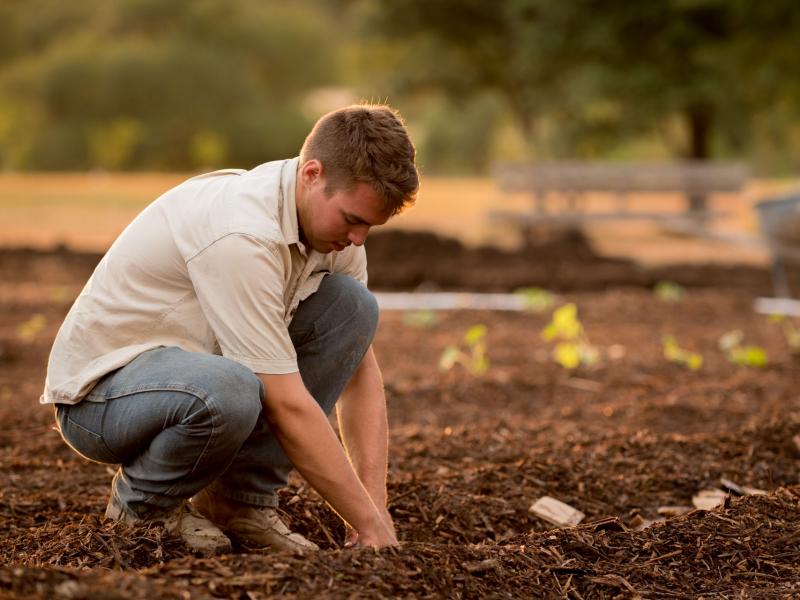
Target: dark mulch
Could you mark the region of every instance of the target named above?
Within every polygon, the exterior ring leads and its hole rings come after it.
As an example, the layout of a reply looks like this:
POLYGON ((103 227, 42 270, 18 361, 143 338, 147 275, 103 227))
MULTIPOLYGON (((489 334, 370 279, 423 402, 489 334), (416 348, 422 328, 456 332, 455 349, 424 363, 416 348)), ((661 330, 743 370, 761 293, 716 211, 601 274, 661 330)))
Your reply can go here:
POLYGON ((340 549, 344 532, 340 521, 298 477, 282 495, 282 508, 294 528, 320 544, 322 551, 313 555, 257 554, 244 548, 214 559, 196 558, 158 527, 130 527, 101 520, 112 469, 79 459, 59 440, 49 408, 37 405, 50 344, 57 328, 92 267, 88 258, 30 254, 24 259, 0 259, 0 443, 0 598, 201 598, 330 597, 777 598, 800 597, 800 489, 797 466, 800 453, 800 364, 777 325, 752 312, 753 287, 692 288, 683 303, 667 304, 627 279, 610 289, 567 293, 560 298, 577 304, 591 342, 600 348, 603 359, 598 366, 568 373, 555 364, 539 334, 550 314, 446 313, 426 329, 407 324, 402 313, 383 314, 375 350, 383 367, 392 428, 389 482, 390 506, 403 546, 379 552, 340 549), (439 355, 474 323, 486 324, 490 370, 477 378, 459 366, 445 373, 436 368, 439 355), (659 520, 661 506, 690 506, 697 491, 720 487, 721 478, 768 492, 764 495, 730 496, 722 507, 659 520), (732 365, 716 346, 720 334, 741 328, 748 343, 762 345, 771 361, 762 369, 732 365), (531 503, 547 494, 586 513, 583 525, 558 530, 528 513, 531 503), (703 368, 695 373, 663 359, 661 336, 668 333, 705 358, 703 368), (44 315, 45 327, 26 342, 17 328, 35 314, 44 315))

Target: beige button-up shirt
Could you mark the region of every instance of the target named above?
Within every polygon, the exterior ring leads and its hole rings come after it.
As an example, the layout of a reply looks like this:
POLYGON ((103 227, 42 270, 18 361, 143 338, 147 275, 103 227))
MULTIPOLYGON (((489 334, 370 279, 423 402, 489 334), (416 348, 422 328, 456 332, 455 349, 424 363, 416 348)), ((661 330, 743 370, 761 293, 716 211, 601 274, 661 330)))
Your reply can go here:
POLYGON ((258 373, 281 374, 298 371, 296 356, 287 328, 299 303, 316 291, 325 273, 346 273, 367 284, 365 248, 351 245, 342 251, 323 255, 300 243, 295 196, 295 185, 299 158, 262 164, 251 170, 223 170, 195 177, 166 192, 136 217, 108 250, 70 310, 57 335, 49 358, 47 378, 41 402, 74 404, 83 399, 102 376, 125 365, 146 350, 162 346, 177 346, 188 351, 221 354, 246 366, 258 373))

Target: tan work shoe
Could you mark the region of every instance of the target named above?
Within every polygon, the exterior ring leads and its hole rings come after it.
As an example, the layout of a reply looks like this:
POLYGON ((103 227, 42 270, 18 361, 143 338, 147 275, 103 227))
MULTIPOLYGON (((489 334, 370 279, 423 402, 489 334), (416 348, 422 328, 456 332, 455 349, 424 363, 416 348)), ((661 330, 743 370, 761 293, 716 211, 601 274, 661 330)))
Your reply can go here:
POLYGON ((213 523, 202 515, 187 501, 183 501, 176 507, 159 512, 148 518, 142 519, 123 509, 112 494, 107 506, 105 514, 107 518, 131 524, 162 523, 169 534, 178 535, 192 552, 208 557, 232 551, 231 540, 213 523))
POLYGON ((305 551, 317 551, 319 547, 298 533, 291 532, 273 507, 261 507, 239 502, 225 497, 206 488, 192 498, 192 503, 198 512, 217 524, 223 531, 249 545, 276 550, 305 551))

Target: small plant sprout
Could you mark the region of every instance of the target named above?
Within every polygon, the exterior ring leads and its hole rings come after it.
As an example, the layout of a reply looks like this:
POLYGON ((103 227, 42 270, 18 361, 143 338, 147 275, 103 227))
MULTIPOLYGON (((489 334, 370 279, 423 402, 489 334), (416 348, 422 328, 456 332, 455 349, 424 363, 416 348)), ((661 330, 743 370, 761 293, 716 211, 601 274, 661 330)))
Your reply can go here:
POLYGON ((686 350, 680 347, 674 336, 668 335, 662 336, 662 344, 664 357, 669 361, 675 363, 680 364, 693 371, 699 370, 702 366, 703 362, 703 358, 700 354, 686 350))
POLYGON ((729 362, 738 365, 754 367, 765 367, 768 363, 768 358, 764 349, 758 346, 753 346, 743 345, 744 335, 741 330, 733 330, 724 334, 719 338, 718 343, 719 348, 724 352, 729 362))
POLYGON ((787 316, 779 314, 774 314, 769 316, 769 321, 779 325, 789 348, 790 354, 800 354, 800 327, 796 326, 787 316))
POLYGON ((683 301, 687 294, 686 289, 677 283, 670 281, 659 281, 654 288, 654 294, 660 301, 677 303, 683 301))
POLYGON ((439 361, 439 368, 444 371, 452 369, 456 364, 460 364, 473 375, 477 376, 486 372, 489 367, 489 361, 486 352, 486 343, 487 327, 481 323, 472 326, 466 331, 462 342, 465 349, 460 345, 451 345, 444 349, 439 361))
POLYGON ((28 320, 18 325, 17 330, 18 337, 24 342, 28 344, 32 343, 38 334, 45 326, 47 322, 45 316, 39 313, 35 313, 28 320))
POLYGON ((542 312, 552 307, 555 302, 555 295, 548 290, 538 287, 528 287, 515 290, 514 294, 519 295, 523 300, 525 310, 531 312, 542 312))
POLYGON ((406 326, 417 328, 428 329, 434 327, 438 322, 438 315, 432 310, 416 310, 404 313, 403 321, 406 326))
POLYGON ((541 332, 541 337, 546 341, 558 341, 553 350, 553 357, 556 362, 566 369, 574 369, 580 366, 591 367, 599 361, 599 351, 589 341, 583 326, 577 317, 577 308, 575 304, 570 303, 556 309, 553 313, 552 320, 541 332))

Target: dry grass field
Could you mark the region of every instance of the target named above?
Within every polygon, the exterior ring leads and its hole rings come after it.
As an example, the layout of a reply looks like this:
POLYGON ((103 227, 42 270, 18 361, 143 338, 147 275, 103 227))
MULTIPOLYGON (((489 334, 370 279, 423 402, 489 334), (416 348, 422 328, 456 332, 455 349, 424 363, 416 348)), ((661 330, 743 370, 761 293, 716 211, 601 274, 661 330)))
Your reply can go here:
MULTIPOLYGON (((63 244, 75 249, 103 251, 140 210, 160 194, 189 176, 181 173, 135 174, 75 173, 71 174, 0 174, 0 246, 27 246, 45 248, 63 244)), ((499 208, 524 211, 531 205, 525 194, 505 195, 491 178, 450 178, 424 177, 417 206, 392 220, 388 227, 432 231, 459 239, 468 245, 489 244, 509 248, 519 243, 518 235, 511 229, 489 221, 486 215, 489 210, 499 208)), ((591 226, 587 233, 601 253, 633 258, 645 264, 664 264, 678 262, 731 262, 762 264, 767 258, 762 248, 668 236, 654 224, 641 222, 618 222, 591 226)), ((740 196, 721 196, 712 199, 712 209, 728 215, 713 224, 714 231, 744 235, 757 235, 757 224, 753 206, 759 200, 793 187, 794 181, 754 181, 740 196)), ((680 212, 685 200, 677 195, 631 196, 630 207, 680 212)), ((585 209, 589 212, 612 208, 617 200, 613 196, 598 194, 586 198, 585 209)))

